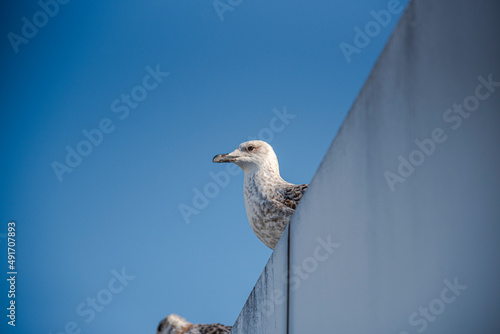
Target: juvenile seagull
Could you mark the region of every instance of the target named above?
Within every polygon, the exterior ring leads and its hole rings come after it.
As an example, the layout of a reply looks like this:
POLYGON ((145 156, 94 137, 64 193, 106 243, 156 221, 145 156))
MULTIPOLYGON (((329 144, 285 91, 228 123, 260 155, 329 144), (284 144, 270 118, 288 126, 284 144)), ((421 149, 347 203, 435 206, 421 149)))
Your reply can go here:
POLYGON ((183 318, 175 314, 171 314, 163 319, 160 323, 157 329, 157 334, 229 334, 231 330, 232 326, 226 326, 219 324, 193 324, 187 321, 183 318))
POLYGON ((213 159, 214 163, 230 162, 239 166, 244 172, 244 199, 247 216, 252 229, 259 239, 270 248, 274 249, 285 228, 289 222, 294 211, 308 186, 307 184, 296 185, 284 181, 280 175, 277 157, 272 147, 264 141, 256 140, 242 143, 237 149, 230 153, 216 155, 213 159))

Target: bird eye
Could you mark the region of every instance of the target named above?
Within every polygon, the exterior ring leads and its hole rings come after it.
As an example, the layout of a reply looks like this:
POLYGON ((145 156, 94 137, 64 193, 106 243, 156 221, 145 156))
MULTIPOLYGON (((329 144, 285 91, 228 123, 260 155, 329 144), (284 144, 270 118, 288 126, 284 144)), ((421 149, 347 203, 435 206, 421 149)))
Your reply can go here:
POLYGON ((250 146, 247 148, 247 152, 248 150, 249 152, 254 150, 254 146, 250 146))

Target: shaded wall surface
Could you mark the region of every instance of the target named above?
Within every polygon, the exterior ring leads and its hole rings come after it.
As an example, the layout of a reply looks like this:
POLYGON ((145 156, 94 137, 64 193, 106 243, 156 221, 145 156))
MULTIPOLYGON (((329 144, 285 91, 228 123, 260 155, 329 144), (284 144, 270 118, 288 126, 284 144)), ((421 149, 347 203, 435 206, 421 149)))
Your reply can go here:
POLYGON ((327 153, 298 209, 290 226, 284 234, 236 322, 232 333, 398 333, 500 333, 500 157, 500 5, 497 1, 415 0, 410 3, 327 153))

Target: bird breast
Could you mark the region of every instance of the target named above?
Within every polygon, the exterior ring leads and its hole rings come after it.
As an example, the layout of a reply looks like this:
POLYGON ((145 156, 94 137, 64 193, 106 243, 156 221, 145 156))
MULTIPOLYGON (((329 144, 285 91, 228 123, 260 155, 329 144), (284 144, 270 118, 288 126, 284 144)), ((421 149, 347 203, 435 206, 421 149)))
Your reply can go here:
POLYGON ((278 241, 284 229, 288 223, 294 210, 280 205, 278 200, 279 194, 276 188, 276 180, 271 181, 268 177, 263 177, 257 173, 249 175, 245 175, 244 184, 244 199, 247 216, 251 227, 254 232, 261 241, 269 247, 273 249, 278 241))

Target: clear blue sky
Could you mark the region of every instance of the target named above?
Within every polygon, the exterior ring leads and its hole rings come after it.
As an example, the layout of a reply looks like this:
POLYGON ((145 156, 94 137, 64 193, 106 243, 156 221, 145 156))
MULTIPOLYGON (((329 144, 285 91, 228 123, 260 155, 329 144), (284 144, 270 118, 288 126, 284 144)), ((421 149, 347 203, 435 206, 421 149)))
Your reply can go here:
POLYGON ((3 276, 7 278, 7 222, 16 221, 16 328, 7 325, 8 285, 4 278, 0 285, 0 332, 5 333, 57 333, 75 329, 85 333, 154 333, 159 320, 170 313, 177 313, 195 323, 233 324, 272 252, 255 237, 247 221, 242 194, 243 174, 231 176, 228 186, 215 187, 211 175, 226 170, 226 166, 211 163, 214 154, 229 152, 251 136, 268 135, 280 161, 282 177, 293 183, 309 183, 401 14, 390 14, 389 25, 370 32, 374 37, 347 61, 339 45, 344 42, 354 46, 355 26, 363 28, 374 19, 369 11, 386 9, 390 1, 251 1, 245 1, 218 16, 212 1, 88 1, 46 6, 51 15, 37 13, 43 10, 36 1, 2 4, 0 24, 2 35, 0 151, 2 159, 0 178, 0 260, 3 276), (211 192, 211 197, 194 205, 195 189, 211 192), (188 225, 178 207, 191 207, 188 225), (83 152, 84 157, 68 157, 68 149, 83 152), (274 117, 285 110, 292 116, 284 121, 274 117), (39 25, 36 33, 30 25, 35 20, 39 25), (123 269, 127 276, 118 281, 123 269), (87 140, 84 131, 91 137, 94 144, 87 140))

